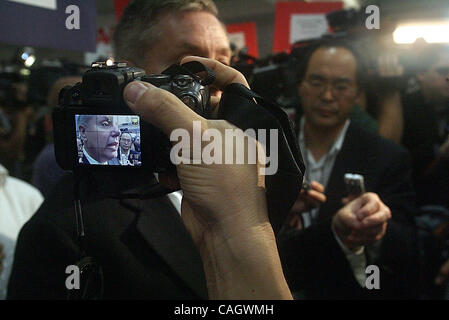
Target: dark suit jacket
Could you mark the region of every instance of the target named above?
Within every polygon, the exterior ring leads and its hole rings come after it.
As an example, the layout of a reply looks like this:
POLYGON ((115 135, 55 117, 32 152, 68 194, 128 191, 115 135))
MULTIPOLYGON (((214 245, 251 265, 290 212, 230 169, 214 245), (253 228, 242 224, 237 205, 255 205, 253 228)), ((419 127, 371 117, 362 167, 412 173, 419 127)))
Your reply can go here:
MULTIPOLYGON (((117 158, 112 158, 111 160, 107 161, 108 165, 120 165, 120 163, 117 158)), ((85 164, 90 164, 90 163, 86 156, 83 153, 82 163, 85 164)))
MULTIPOLYGON (((176 210, 166 197, 150 200, 116 200, 105 197, 102 193, 108 193, 116 181, 120 181, 120 188, 127 184, 131 186, 136 184, 135 177, 114 178, 88 177, 81 181, 81 199, 86 235, 86 253, 98 260, 104 271, 104 299, 206 299, 207 293, 201 259, 191 238, 185 228, 176 210)), ((72 174, 67 174, 58 184, 38 211, 22 229, 18 239, 13 268, 9 284, 8 299, 65 299, 67 295, 65 285, 66 267, 76 263, 80 255, 80 247, 77 239, 72 190, 73 182, 72 174)))
POLYGON ((287 278, 293 290, 303 290, 310 298, 368 298, 372 297, 389 298, 412 298, 416 297, 418 271, 417 250, 412 217, 414 206, 414 193, 412 188, 410 162, 407 151, 401 147, 361 128, 352 123, 349 127, 341 150, 336 159, 326 190, 327 201, 319 209, 319 223, 303 232, 287 232, 280 242, 280 252, 287 278), (381 270, 381 290, 368 292, 360 287, 356 282, 349 264, 333 235, 331 229, 331 217, 342 207, 341 199, 347 195, 343 177, 345 173, 356 173, 364 175, 367 192, 376 192, 383 202, 391 209, 393 218, 389 221, 387 232, 379 247, 366 247, 368 264, 377 264, 381 270))

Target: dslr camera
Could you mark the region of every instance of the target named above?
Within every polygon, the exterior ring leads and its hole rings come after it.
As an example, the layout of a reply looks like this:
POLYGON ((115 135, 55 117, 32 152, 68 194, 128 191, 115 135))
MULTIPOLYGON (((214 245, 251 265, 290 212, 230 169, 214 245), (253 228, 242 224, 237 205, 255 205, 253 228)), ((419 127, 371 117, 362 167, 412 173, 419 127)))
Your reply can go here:
POLYGON ((167 136, 159 129, 150 124, 143 121, 127 106, 123 99, 123 91, 126 85, 135 80, 147 82, 172 93, 193 110, 204 117, 209 117, 210 111, 210 91, 208 85, 215 80, 214 72, 197 62, 191 62, 181 65, 173 65, 160 74, 146 75, 144 70, 136 67, 130 67, 123 63, 115 63, 111 65, 101 62, 95 62, 84 74, 81 83, 63 88, 59 95, 59 105, 54 109, 53 116, 55 149, 56 159, 61 168, 68 170, 75 170, 79 168, 93 168, 101 170, 112 167, 116 170, 135 170, 139 168, 149 171, 158 172, 163 172, 174 169, 174 165, 170 162, 170 152, 171 144, 167 136), (140 141, 138 147, 134 148, 133 143, 140 141), (126 140, 120 137, 126 133, 126 140))

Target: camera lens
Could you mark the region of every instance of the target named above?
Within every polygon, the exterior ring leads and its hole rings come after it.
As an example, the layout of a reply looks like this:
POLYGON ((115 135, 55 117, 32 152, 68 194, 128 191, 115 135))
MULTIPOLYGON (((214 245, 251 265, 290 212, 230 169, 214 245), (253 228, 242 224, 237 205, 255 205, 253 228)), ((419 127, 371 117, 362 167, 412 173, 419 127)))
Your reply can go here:
POLYGON ((186 87, 191 84, 193 80, 192 77, 185 75, 178 75, 174 80, 174 81, 178 87, 186 87))
POLYGON ((198 113, 199 113, 200 110, 196 110, 197 106, 196 99, 189 95, 185 95, 181 97, 180 96, 180 100, 185 104, 191 108, 193 110, 198 113))

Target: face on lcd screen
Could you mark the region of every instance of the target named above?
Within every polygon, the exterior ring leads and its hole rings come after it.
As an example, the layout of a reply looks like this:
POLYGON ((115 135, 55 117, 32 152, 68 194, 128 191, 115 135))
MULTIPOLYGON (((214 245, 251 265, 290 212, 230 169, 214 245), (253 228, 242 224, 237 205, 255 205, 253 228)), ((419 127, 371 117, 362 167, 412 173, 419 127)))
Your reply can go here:
POLYGON ((77 147, 78 154, 77 155, 78 163, 85 165, 106 165, 129 166, 141 166, 140 127, 140 120, 138 116, 134 115, 75 115, 77 147))

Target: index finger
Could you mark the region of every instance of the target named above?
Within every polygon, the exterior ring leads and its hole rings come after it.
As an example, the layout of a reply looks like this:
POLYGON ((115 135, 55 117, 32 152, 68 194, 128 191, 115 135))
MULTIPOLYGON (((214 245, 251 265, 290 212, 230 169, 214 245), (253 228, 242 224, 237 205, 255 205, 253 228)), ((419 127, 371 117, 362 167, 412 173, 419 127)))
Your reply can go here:
POLYGON ((384 206, 380 209, 380 210, 373 214, 365 218, 362 222, 363 226, 366 227, 371 227, 382 224, 383 223, 387 221, 391 218, 391 213, 388 207, 384 206))
POLYGON ((228 85, 232 83, 239 83, 245 85, 248 89, 249 87, 248 83, 245 77, 239 71, 216 60, 194 56, 189 56, 181 59, 181 64, 192 61, 197 61, 201 63, 215 72, 216 76, 216 80, 213 84, 217 89, 222 90, 228 85))
POLYGON ((319 192, 323 193, 324 191, 324 186, 320 183, 316 181, 312 181, 310 185, 313 189, 319 192))

